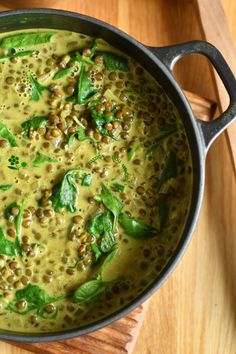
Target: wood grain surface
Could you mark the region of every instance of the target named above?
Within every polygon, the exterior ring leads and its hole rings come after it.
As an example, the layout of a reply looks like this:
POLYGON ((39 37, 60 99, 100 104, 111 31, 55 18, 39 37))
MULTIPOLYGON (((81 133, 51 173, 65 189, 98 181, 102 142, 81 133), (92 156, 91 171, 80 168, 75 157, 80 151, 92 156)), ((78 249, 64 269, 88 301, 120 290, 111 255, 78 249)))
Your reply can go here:
MULTIPOLYGON (((234 280, 236 273, 236 224, 235 220, 236 200, 236 192, 235 179, 226 141, 224 133, 212 146, 207 157, 206 166, 206 183, 205 194, 199 222, 192 241, 180 264, 172 275, 151 299, 133 354, 236 354, 236 339, 235 335, 236 319, 235 301, 236 295, 236 284, 234 280)), ((63 8, 97 17, 122 29, 144 43, 150 45, 165 45, 193 39, 201 39, 201 34, 197 19, 194 12, 194 5, 192 1, 184 0, 86 0, 80 1, 68 0, 63 8)), ((192 58, 185 58, 177 64, 175 72, 176 77, 184 88, 214 100, 216 97, 207 60, 197 56, 192 58)), ((229 21, 230 30, 236 45, 236 0, 224 0, 223 4, 229 21)), ((27 352, 7 344, 0 343, 0 354, 23 354, 27 352)), ((0 5, 0 10, 6 8, 0 5)))

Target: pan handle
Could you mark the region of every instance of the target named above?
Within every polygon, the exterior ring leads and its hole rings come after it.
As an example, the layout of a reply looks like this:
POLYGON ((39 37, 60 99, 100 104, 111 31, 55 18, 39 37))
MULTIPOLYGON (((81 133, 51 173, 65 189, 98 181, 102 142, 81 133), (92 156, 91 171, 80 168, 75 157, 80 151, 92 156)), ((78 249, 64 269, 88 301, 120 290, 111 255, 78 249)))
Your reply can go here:
POLYGON ((229 95, 230 101, 228 108, 216 119, 210 122, 202 121, 197 119, 197 122, 204 139, 206 149, 207 151, 211 144, 220 133, 227 128, 227 126, 235 120, 236 116, 236 80, 231 70, 220 52, 210 43, 203 41, 192 41, 172 46, 160 47, 148 47, 151 51, 167 68, 173 75, 173 69, 176 62, 180 59, 185 56, 196 54, 201 54, 205 56, 210 60, 220 77, 229 95))

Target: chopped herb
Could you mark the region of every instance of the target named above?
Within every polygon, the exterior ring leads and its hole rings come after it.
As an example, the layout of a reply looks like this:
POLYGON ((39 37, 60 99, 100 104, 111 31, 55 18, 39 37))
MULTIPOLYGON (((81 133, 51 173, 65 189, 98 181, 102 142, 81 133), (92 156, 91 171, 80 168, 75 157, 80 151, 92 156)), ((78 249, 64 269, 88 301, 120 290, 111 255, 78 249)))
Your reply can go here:
POLYGON ((138 141, 135 141, 132 145, 132 146, 129 152, 128 153, 128 161, 131 161, 132 160, 134 156, 138 145, 138 141))
POLYGON ((0 47, 7 49, 18 48, 22 48, 30 46, 34 46, 40 44, 46 43, 50 41, 52 36, 57 32, 51 31, 49 31, 45 32, 41 31, 39 32, 31 32, 19 33, 2 38, 0 42, 0 47))
POLYGON ((33 167, 39 167, 41 164, 46 163, 55 163, 59 161, 55 159, 45 155, 39 151, 36 154, 36 155, 32 163, 33 167))
POLYGON ((118 55, 114 53, 103 51, 99 52, 97 52, 98 55, 102 55, 103 57, 104 62, 105 66, 108 71, 123 71, 125 72, 129 70, 128 63, 127 59, 118 55))
POLYGON ((62 78, 66 76, 71 73, 71 72, 73 68, 71 67, 63 69, 62 69, 57 72, 53 77, 52 79, 55 80, 57 80, 62 78))
POLYGON ((52 91, 47 87, 43 86, 37 82, 37 81, 30 73, 29 78, 29 80, 31 84, 31 91, 32 89, 30 100, 35 101, 39 101, 43 91, 52 91))
POLYGON ((0 137, 8 141, 11 146, 14 147, 18 147, 17 141, 16 140, 14 136, 7 127, 4 123, 0 122, 0 137))
POLYGON ((12 187, 12 185, 7 184, 5 185, 0 185, 0 191, 7 191, 11 189, 12 187))
POLYGON ((176 156, 174 152, 172 151, 170 151, 164 163, 164 166, 161 172, 158 188, 157 187, 157 192, 159 193, 162 187, 169 179, 174 178, 177 176, 177 165, 176 156))
POLYGON ((119 216, 119 222, 127 235, 137 239, 143 239, 156 236, 159 232, 159 230, 155 229, 155 228, 144 223, 140 221, 130 217, 123 213, 122 212, 119 216))
POLYGON ((127 182, 129 181, 129 175, 127 167, 123 164, 121 166, 123 170, 124 174, 124 181, 127 182))
POLYGON ((23 130, 23 132, 22 132, 24 137, 27 138, 29 137, 30 130, 34 131, 40 128, 45 126, 49 121, 49 118, 46 116, 36 116, 22 123, 21 126, 23 130))
POLYGON ((89 163, 89 165, 98 160, 102 160, 104 157, 104 156, 100 154, 101 155, 97 155, 90 159, 87 163, 88 165, 89 163))
POLYGON ((109 188, 102 183, 101 198, 102 203, 105 205, 107 209, 111 211, 114 217, 113 227, 113 231, 115 228, 117 223, 118 217, 123 207, 123 205, 119 198, 115 196, 109 188))
POLYGON ((117 163, 121 163, 121 161, 115 153, 113 156, 112 154, 112 157, 113 161, 117 163))
POLYGON ((30 51, 24 51, 13 54, 11 54, 0 57, 0 63, 3 62, 4 62, 13 58, 19 57, 23 57, 33 55, 31 54, 35 51, 31 50, 28 50, 30 51))

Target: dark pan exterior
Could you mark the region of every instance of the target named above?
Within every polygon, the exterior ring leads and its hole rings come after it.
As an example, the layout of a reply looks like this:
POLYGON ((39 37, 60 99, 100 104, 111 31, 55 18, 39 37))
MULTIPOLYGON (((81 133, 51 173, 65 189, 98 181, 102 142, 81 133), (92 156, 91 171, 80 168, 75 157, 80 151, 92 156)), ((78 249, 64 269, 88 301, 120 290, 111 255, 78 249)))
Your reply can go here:
MULTIPOLYGON (((157 48, 151 50, 138 42, 119 30, 105 23, 89 17, 65 11, 40 9, 30 10, 20 10, 4 12, 0 13, 0 31, 5 32, 15 30, 30 28, 49 28, 69 30, 86 34, 91 36, 103 38, 112 45, 118 48, 136 60, 151 73, 162 86, 177 108, 184 124, 188 138, 190 147, 193 165, 193 191, 191 205, 187 223, 180 242, 171 259, 156 281, 141 295, 136 298, 133 302, 126 306, 121 310, 91 325, 88 325, 78 329, 69 330, 61 332, 40 334, 28 334, 5 331, 0 332, 1 339, 23 342, 31 342, 54 341, 80 336, 103 327, 124 316, 146 300, 165 280, 170 274, 183 254, 189 242, 197 220, 203 195, 204 177, 204 169, 206 149, 206 137, 195 117, 182 91, 177 83, 174 79, 171 72, 171 67, 164 58, 165 51, 157 48), (159 60, 157 56, 163 59, 164 64, 159 60)), ((177 56, 175 54, 172 59, 177 56)))

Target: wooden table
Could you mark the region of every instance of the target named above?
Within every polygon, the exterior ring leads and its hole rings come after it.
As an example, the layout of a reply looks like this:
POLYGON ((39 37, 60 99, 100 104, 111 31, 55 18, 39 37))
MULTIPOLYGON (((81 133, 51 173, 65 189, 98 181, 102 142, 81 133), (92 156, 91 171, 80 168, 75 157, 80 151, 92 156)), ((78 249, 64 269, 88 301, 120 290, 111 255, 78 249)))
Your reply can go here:
MULTIPOLYGON (((173 274, 152 298, 134 350, 134 354, 213 354, 217 353, 232 354, 236 353, 236 338, 235 334, 236 320, 236 283, 234 277, 236 273, 236 223, 235 219, 236 201, 236 186, 225 137, 223 134, 213 145, 207 157, 206 166, 206 184, 204 200, 199 221, 193 240, 181 262, 173 274)), ((99 18, 116 26, 127 32, 142 42, 149 45, 164 45, 192 39, 200 39, 200 32, 191 1, 185 0, 118 0, 82 1, 68 0, 65 8, 99 18)), ((184 88, 215 100, 215 95, 207 61, 203 58, 195 57, 183 59, 177 66, 175 71, 176 77, 184 88)), ((234 25, 236 18, 236 0, 223 0, 236 46, 236 29, 234 25)), ((0 342, 0 354, 23 354, 27 352, 0 342)), ((6 9, 0 5, 0 10, 6 9)))

